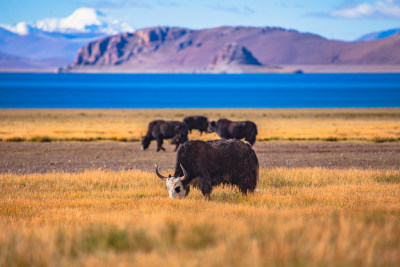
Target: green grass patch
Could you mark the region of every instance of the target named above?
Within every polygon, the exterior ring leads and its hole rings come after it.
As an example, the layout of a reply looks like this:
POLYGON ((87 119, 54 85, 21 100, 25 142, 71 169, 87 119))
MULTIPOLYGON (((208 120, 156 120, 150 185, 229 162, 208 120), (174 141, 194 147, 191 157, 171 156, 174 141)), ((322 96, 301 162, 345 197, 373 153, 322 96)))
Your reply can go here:
POLYGON ((376 181, 380 183, 400 183, 400 174, 398 173, 394 173, 392 174, 385 174, 387 175, 382 174, 378 174, 375 178, 376 181))
POLYGON ((36 137, 31 137, 33 138, 29 139, 29 141, 34 142, 48 142, 55 141, 50 138, 51 137, 45 136, 34 136, 36 137))
POLYGON ((21 142, 26 141, 26 139, 21 137, 11 137, 4 140, 7 142, 21 142))
POLYGON ((183 241, 184 246, 189 248, 192 249, 197 250, 202 249, 215 244, 216 240, 215 229, 209 225, 193 225, 189 231, 190 235, 185 235, 183 241))
POLYGON ((322 141, 334 142, 339 141, 339 138, 335 137, 327 137, 325 138, 321 138, 322 141))
POLYGON ((379 143, 392 142, 399 141, 399 139, 393 138, 377 137, 374 138, 370 140, 375 143, 379 143))

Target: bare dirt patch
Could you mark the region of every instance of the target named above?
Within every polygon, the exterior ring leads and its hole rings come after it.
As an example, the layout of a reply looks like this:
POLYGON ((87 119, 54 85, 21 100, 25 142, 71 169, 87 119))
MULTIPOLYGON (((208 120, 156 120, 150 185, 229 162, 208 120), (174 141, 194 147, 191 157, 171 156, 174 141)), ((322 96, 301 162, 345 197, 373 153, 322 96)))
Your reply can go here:
MULTIPOLYGON (((155 144, 151 144, 149 150, 141 151, 139 143, 121 142, 66 142, 36 143, 24 142, 22 143, 0 143, 0 173, 33 173, 62 172, 79 172, 96 169, 117 171, 127 169, 139 169, 149 171, 154 171, 154 164, 160 165, 163 170, 173 169, 176 156, 172 146, 165 145, 167 152, 155 152, 155 144)), ((259 159, 261 168, 284 167, 288 168, 307 167, 335 168, 340 169, 350 168, 371 169, 400 169, 400 143, 386 143, 380 144, 360 142, 361 143, 333 142, 258 142, 254 147, 259 159)))

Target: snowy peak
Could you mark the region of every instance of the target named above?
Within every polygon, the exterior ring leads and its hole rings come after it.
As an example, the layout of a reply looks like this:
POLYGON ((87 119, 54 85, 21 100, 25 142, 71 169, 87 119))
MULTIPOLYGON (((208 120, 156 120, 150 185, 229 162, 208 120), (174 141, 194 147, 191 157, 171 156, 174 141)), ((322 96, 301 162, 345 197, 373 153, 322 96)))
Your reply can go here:
POLYGON ((19 35, 26 35, 35 30, 27 23, 25 22, 20 22, 14 25, 8 25, 0 24, 0 27, 10 32, 15 33, 19 35))
POLYGON ((102 23, 102 19, 106 17, 104 14, 99 11, 92 8, 89 8, 83 7, 76 10, 69 16, 62 21, 63 27, 68 28, 73 28, 77 29, 87 25, 101 25, 102 23))
MULTIPOLYGON (((130 25, 108 17, 101 12, 92 8, 87 8, 83 7, 76 10, 69 16, 67 18, 59 20, 58 31, 77 32, 99 32, 107 34, 115 34, 123 32, 133 32, 134 30, 130 25)), ((47 31, 57 31, 57 29, 50 29, 47 31)))
POLYGON ((83 7, 76 10, 69 16, 65 18, 48 18, 30 23, 24 22, 20 22, 14 25, 0 25, 2 27, 12 32, 22 35, 26 35, 32 32, 39 31, 65 33, 99 33, 109 35, 125 32, 133 32, 134 28, 128 24, 111 18, 99 11, 92 8, 83 7))

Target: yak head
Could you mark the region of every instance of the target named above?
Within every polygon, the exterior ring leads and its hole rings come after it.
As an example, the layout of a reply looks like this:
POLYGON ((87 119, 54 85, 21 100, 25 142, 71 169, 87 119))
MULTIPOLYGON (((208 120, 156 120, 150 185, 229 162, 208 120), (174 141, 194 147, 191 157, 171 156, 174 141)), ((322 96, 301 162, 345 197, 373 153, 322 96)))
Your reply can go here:
POLYGON ((169 197, 172 198, 177 198, 181 199, 188 195, 190 187, 189 185, 185 186, 184 186, 182 182, 186 180, 188 176, 186 171, 181 164, 180 167, 181 167, 183 172, 183 176, 179 177, 172 177, 170 174, 168 178, 160 174, 158 170, 158 166, 156 164, 156 173, 158 177, 166 182, 166 187, 169 193, 169 197))
POLYGON ((146 150, 149 146, 151 141, 151 138, 147 136, 142 136, 142 138, 141 142, 142 148, 141 146, 142 150, 146 150))
POLYGON ((208 130, 207 128, 208 133, 217 132, 217 126, 215 121, 211 121, 208 126, 208 130))

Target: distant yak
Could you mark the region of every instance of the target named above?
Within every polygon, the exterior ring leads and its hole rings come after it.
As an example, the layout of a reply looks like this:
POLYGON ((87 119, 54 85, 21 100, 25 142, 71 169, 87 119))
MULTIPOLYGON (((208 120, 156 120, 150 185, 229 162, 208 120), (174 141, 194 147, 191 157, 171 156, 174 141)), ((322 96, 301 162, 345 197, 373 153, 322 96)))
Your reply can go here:
POLYGON ((182 122, 178 121, 172 121, 156 120, 149 123, 148 128, 147 134, 142 137, 141 145, 142 143, 142 150, 146 150, 149 146, 152 140, 157 140, 157 153, 160 149, 165 151, 165 148, 162 147, 163 139, 172 139, 171 143, 176 145, 175 151, 177 150, 180 144, 182 144, 188 140, 188 130, 186 124, 182 122))
POLYGON ((227 119, 221 119, 217 121, 211 121, 209 125, 208 132, 216 132, 221 138, 226 139, 240 139, 244 138, 246 142, 247 140, 253 146, 256 140, 257 131, 257 127, 255 123, 251 121, 231 121, 227 119))
POLYGON ((208 121, 207 117, 203 116, 187 116, 189 117, 185 117, 183 121, 187 126, 190 133, 194 129, 196 129, 200 131, 200 135, 202 135, 202 132, 207 132, 209 122, 208 121))
POLYGON ((225 184, 236 185, 243 194, 254 191, 257 185, 259 174, 259 165, 257 156, 249 143, 245 141, 220 139, 220 140, 205 141, 195 140, 186 142, 178 149, 174 175, 167 177, 160 174, 156 164, 156 172, 157 176, 166 182, 167 189, 171 198, 182 198, 188 195, 190 189, 190 185, 200 188, 202 194, 208 198, 214 185, 225 184))

